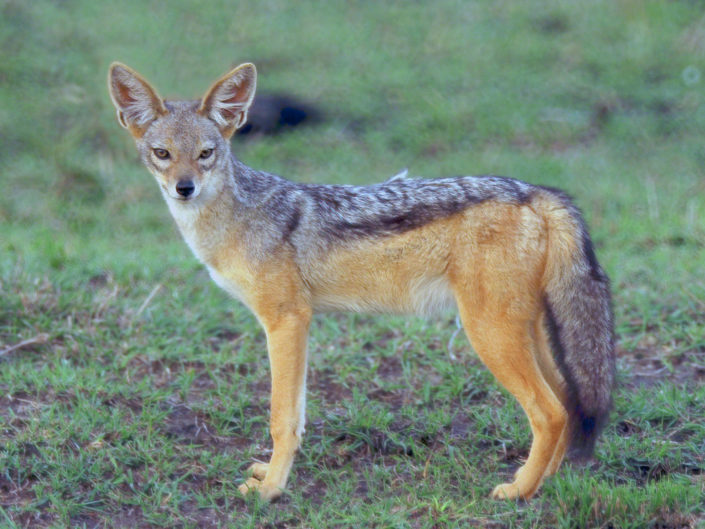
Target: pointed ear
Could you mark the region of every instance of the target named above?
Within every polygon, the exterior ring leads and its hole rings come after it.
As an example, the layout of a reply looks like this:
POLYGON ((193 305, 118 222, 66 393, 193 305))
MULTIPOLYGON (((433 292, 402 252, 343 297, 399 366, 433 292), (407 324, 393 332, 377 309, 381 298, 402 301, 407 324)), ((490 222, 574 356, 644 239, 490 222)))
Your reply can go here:
POLYGON ((108 80, 109 91, 113 102, 116 108, 118 120, 122 126, 128 129, 133 136, 141 137, 152 122, 160 116, 168 113, 162 100, 148 82, 132 69, 121 63, 115 62, 110 65, 108 80))
POLYGON ((232 70, 214 83, 203 98, 199 109, 200 113, 214 121, 220 129, 223 136, 227 139, 246 122, 248 109, 253 101, 256 87, 256 67, 250 63, 245 63, 232 70))

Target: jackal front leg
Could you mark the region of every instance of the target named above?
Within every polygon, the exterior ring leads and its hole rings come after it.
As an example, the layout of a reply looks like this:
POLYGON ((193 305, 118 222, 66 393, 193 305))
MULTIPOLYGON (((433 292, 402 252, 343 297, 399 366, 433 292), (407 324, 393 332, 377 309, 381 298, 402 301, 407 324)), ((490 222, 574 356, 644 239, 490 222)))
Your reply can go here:
POLYGON ((305 389, 307 357, 307 338, 311 317, 311 311, 307 309, 298 309, 269 320, 262 318, 266 333, 271 370, 271 406, 270 431, 273 442, 273 452, 269 464, 256 463, 250 467, 251 477, 239 487, 241 493, 246 494, 251 491, 257 491, 263 499, 272 500, 280 496, 286 484, 295 453, 299 446, 304 428, 305 414, 305 389))

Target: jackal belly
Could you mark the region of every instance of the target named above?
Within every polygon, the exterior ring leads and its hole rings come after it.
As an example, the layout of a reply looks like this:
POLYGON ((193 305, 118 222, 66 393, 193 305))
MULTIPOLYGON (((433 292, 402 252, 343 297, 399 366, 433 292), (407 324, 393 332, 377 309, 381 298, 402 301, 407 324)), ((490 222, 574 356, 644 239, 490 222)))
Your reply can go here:
POLYGON ((352 273, 358 276, 359 280, 355 285, 349 285, 346 280, 321 283, 313 293, 313 307, 318 312, 339 310, 361 312, 410 314, 430 315, 454 307, 456 303, 448 281, 444 276, 423 276, 392 283, 385 274, 381 277, 375 277, 359 270, 352 273))
POLYGON ((305 280, 309 284, 314 309, 318 311, 335 310, 348 310, 364 312, 416 313, 427 314, 436 312, 455 306, 455 301, 447 275, 450 253, 449 230, 438 222, 403 234, 376 239, 367 239, 336 248, 315 264, 308 268, 305 280))

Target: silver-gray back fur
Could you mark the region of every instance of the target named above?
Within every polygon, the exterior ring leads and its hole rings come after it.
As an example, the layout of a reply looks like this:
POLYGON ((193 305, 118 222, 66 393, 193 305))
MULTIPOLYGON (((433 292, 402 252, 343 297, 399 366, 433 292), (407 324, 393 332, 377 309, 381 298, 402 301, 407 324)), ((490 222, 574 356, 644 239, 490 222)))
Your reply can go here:
POLYGON ((234 186, 233 191, 241 206, 266 215, 270 240, 267 246, 289 241, 298 253, 324 248, 332 242, 384 236, 413 229, 489 200, 523 205, 540 188, 517 180, 493 176, 470 176, 436 179, 413 179, 398 175, 382 183, 365 186, 308 184, 293 182, 277 176, 252 169, 233 158, 234 186))

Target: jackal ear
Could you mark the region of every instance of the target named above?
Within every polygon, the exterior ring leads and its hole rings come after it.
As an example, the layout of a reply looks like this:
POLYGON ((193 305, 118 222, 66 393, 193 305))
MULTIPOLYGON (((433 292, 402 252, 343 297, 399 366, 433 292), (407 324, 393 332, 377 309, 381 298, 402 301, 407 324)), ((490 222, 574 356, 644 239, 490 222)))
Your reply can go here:
POLYGON ((152 122, 160 116, 168 113, 162 100, 148 82, 132 69, 121 63, 113 62, 109 68, 108 83, 110 95, 117 112, 118 121, 136 137, 141 137, 152 122))
POLYGON ((202 100, 199 111, 203 115, 211 119, 217 124, 225 138, 229 138, 232 134, 246 122, 248 110, 254 98, 256 86, 256 67, 250 63, 245 63, 234 69, 219 79, 211 86, 202 100))

